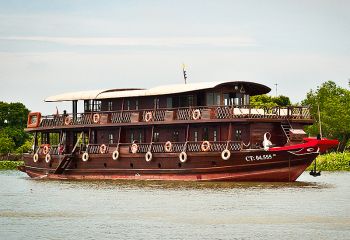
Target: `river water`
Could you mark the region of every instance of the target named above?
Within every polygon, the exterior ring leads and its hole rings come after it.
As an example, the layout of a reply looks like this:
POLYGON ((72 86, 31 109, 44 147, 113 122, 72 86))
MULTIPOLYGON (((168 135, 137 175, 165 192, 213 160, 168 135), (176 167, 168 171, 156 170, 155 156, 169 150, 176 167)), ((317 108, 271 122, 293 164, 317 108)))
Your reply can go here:
POLYGON ((18 171, 0 171, 0 239, 198 239, 350 239, 350 172, 323 172, 321 177, 314 178, 305 172, 295 183, 222 183, 119 181, 69 181, 35 180, 18 171))

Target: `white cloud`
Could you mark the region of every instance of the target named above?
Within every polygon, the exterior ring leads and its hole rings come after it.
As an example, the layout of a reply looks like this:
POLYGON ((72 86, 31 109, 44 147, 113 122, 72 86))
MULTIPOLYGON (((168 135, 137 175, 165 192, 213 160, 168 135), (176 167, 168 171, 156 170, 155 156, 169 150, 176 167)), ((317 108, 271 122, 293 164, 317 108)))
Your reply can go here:
POLYGON ((150 37, 147 38, 143 37, 58 37, 36 36, 22 37, 16 36, 14 37, 0 37, 0 40, 21 41, 29 41, 53 43, 68 45, 93 46, 134 46, 157 47, 168 47, 191 46, 204 46, 227 47, 233 47, 256 46, 257 44, 254 38, 242 36, 240 37, 158 37, 154 38, 150 37))

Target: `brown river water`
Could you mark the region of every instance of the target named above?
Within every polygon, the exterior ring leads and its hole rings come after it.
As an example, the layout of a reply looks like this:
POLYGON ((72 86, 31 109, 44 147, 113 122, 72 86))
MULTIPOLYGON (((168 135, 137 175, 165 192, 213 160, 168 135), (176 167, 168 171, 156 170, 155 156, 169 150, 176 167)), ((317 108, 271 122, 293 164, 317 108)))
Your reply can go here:
POLYGON ((306 172, 294 183, 223 183, 131 181, 68 181, 34 180, 17 171, 0 171, 0 239, 165 239, 350 239, 350 172, 322 172, 322 176, 314 178, 306 172))

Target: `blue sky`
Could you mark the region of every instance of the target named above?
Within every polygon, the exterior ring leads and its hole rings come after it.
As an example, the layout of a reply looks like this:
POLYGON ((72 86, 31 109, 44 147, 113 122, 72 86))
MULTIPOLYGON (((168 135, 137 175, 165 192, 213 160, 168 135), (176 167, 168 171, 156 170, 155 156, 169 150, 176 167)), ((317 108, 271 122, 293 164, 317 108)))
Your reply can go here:
POLYGON ((23 101, 31 110, 53 113, 56 105, 61 109, 65 107, 60 104, 42 102, 45 97, 63 92, 123 87, 151 87, 163 84, 183 82, 181 70, 182 62, 187 65, 190 82, 233 80, 243 80, 259 82, 274 88, 274 84, 278 82, 278 93, 289 96, 293 102, 301 101, 309 90, 329 79, 346 88, 350 73, 350 1, 295 0, 291 1, 261 1, 257 0, 233 1, 90 1, 86 0, 56 1, 37 0, 15 1, 0 1, 0 101, 23 101))

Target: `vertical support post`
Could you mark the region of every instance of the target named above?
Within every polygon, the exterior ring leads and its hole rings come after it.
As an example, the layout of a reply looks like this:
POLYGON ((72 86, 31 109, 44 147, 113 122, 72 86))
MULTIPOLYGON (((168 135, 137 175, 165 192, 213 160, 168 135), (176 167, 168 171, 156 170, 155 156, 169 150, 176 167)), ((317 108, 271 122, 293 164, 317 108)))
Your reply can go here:
POLYGON ((34 147, 33 151, 35 151, 38 145, 37 131, 35 131, 34 134, 34 147))
POLYGON ((73 100, 72 102, 72 106, 73 118, 73 122, 76 122, 77 116, 77 103, 78 101, 77 100, 73 100))

